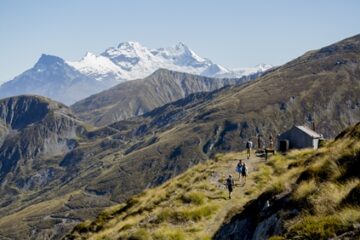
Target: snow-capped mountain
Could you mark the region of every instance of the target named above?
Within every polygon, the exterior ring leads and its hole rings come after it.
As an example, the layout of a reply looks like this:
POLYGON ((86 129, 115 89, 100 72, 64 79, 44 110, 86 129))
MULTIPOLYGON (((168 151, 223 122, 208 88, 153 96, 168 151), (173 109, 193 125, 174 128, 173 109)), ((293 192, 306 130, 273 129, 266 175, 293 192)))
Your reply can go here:
POLYGON ((239 77, 263 71, 273 67, 269 65, 260 65, 250 68, 230 70, 205 58, 202 58, 184 44, 180 42, 174 46, 165 48, 151 49, 143 46, 137 42, 124 42, 115 47, 109 48, 98 56, 88 52, 85 57, 79 61, 67 62, 67 63, 86 75, 95 77, 97 80, 102 81, 108 78, 114 78, 120 81, 127 80, 131 80, 143 78, 149 75, 158 69, 162 68, 177 71, 195 74, 210 77, 239 77))
POLYGON ((264 72, 268 70, 273 67, 272 65, 268 64, 259 64, 253 67, 238 68, 232 69, 232 71, 222 74, 216 74, 216 77, 223 78, 236 78, 242 76, 246 76, 264 72))
POLYGON ((137 42, 124 42, 115 47, 108 48, 102 53, 98 55, 88 52, 83 58, 78 61, 66 61, 58 57, 43 54, 33 68, 29 69, 12 80, 7 82, 0 86, 0 98, 24 94, 33 94, 42 95, 64 103, 69 105, 75 102, 113 86, 124 81, 145 78, 160 68, 210 77, 233 78, 241 77, 247 75, 257 74, 270 68, 270 65, 261 65, 251 68, 247 68, 230 70, 205 58, 202 58, 184 44, 179 43, 172 47, 152 49, 143 46, 137 42))
POLYGON ((61 58, 54 56, 43 54, 34 66, 34 67, 28 70, 11 80, 1 85, 0 90, 0 98, 26 94, 32 94, 44 96, 67 104, 71 104, 90 95, 108 88, 116 84, 118 82, 109 80, 102 82, 98 81, 91 77, 81 73, 69 65, 61 58))

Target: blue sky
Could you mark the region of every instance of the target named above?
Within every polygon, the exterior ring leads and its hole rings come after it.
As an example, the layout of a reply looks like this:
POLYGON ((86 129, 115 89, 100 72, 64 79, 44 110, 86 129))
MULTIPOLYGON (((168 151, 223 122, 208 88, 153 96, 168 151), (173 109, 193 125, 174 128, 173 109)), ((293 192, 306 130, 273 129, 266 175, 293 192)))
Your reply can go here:
POLYGON ((101 0, 75 0, 71 1, 39 0, 0 0, 0 82, 8 80, 33 66, 42 53, 57 55, 67 60, 78 60, 88 51, 100 53, 107 48, 124 41, 137 41, 148 47, 162 47, 174 45, 181 40, 200 55, 229 68, 251 66, 261 63, 267 63, 277 65, 284 63, 311 49, 315 49, 360 33, 360 1, 304 0, 300 1, 280 0, 268 1, 196 0, 167 1, 163 0, 133 0, 129 1, 101 0))

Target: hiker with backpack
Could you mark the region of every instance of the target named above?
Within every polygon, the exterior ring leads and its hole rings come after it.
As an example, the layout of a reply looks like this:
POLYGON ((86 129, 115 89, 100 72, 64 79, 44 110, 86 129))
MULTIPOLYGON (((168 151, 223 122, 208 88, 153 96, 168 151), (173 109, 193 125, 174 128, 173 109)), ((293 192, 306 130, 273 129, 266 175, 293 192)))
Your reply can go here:
POLYGON ((239 175, 239 179, 237 180, 240 180, 242 175, 243 164, 242 160, 239 160, 239 161, 236 167, 236 171, 239 175))
POLYGON ((253 144, 250 138, 249 138, 246 144, 247 154, 247 159, 249 159, 251 154, 251 149, 253 148, 253 144))
POLYGON ((242 176, 243 182, 244 180, 243 185, 247 184, 246 183, 246 178, 248 174, 248 169, 245 162, 244 162, 242 166, 242 174, 241 174, 242 176))
POLYGON ((231 194, 233 190, 234 182, 233 177, 232 179, 232 175, 228 175, 230 176, 226 179, 226 183, 229 193, 229 199, 231 199, 231 194))

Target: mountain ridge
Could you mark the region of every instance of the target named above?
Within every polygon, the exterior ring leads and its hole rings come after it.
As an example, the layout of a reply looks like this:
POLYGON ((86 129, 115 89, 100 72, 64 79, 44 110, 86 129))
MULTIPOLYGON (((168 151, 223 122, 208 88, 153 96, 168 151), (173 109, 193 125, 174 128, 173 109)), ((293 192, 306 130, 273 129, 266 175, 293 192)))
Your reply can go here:
POLYGON ((226 86, 242 84, 246 82, 254 79, 260 75, 253 75, 240 78, 225 78, 223 79, 209 78, 196 75, 178 72, 165 69, 160 69, 143 79, 124 82, 104 91, 84 99, 72 105, 71 108, 77 115, 81 119, 97 126, 103 126, 117 121, 126 119, 143 114, 150 111, 155 108, 180 99, 197 92, 209 92, 226 86))
POLYGON ((222 77, 238 77, 248 75, 256 75, 273 66, 267 65, 263 67, 245 68, 245 71, 231 71, 217 64, 212 63, 209 59, 202 58, 184 44, 178 44, 173 47, 153 49, 147 48, 136 42, 124 42, 115 47, 108 48, 102 53, 98 55, 88 52, 80 61, 66 61, 60 57, 44 54, 43 53, 33 67, 27 70, 13 79, 4 83, 0 87, 0 98, 2 98, 24 94, 33 94, 42 95, 64 103, 68 105, 109 88, 121 82, 144 78, 161 68, 196 74, 200 75, 213 76, 218 75, 222 77))

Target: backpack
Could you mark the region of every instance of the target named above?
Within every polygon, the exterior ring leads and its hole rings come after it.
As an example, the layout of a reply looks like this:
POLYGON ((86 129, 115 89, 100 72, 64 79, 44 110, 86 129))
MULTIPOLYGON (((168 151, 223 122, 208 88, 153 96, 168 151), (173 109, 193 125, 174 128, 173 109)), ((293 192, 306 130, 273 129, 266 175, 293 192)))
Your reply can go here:
POLYGON ((248 172, 248 169, 246 165, 243 165, 242 168, 242 174, 246 174, 247 176, 248 172))
POLYGON ((236 168, 236 172, 241 173, 242 173, 242 168, 244 167, 240 164, 237 164, 236 168))
POLYGON ((246 146, 247 150, 248 149, 252 148, 252 142, 251 141, 247 141, 246 146))
POLYGON ((233 184, 233 183, 232 179, 229 178, 225 181, 227 181, 227 186, 231 187, 233 184))

